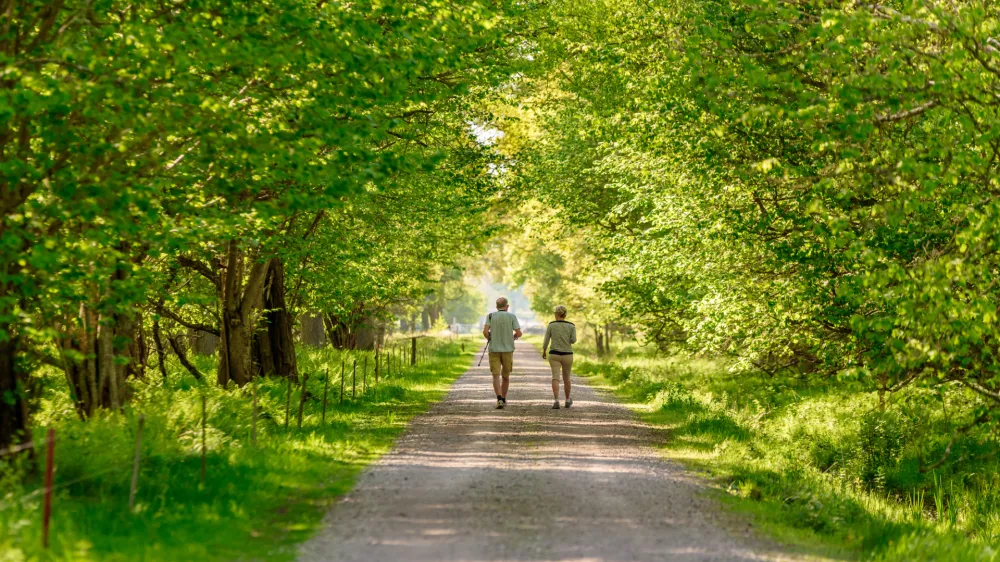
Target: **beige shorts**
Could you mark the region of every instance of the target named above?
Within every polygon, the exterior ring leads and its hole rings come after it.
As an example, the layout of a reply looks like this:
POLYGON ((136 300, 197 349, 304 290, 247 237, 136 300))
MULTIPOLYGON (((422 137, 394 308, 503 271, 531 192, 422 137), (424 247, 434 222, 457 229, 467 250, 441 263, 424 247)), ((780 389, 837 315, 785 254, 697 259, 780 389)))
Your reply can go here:
POLYGON ((571 376, 571 371, 573 360, 573 355, 556 355, 549 353, 549 362, 552 373, 552 380, 557 382, 560 378, 567 379, 571 376))
POLYGON ((489 354, 489 360, 490 370, 493 376, 501 376, 504 378, 508 378, 512 371, 513 352, 491 352, 489 354))

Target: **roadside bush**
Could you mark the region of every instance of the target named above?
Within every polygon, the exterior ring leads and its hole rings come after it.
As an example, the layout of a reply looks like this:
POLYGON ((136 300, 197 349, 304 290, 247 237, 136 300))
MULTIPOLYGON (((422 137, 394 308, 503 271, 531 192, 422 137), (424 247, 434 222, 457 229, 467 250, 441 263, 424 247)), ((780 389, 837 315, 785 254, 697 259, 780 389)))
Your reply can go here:
POLYGON ((949 536, 943 536, 930 530, 920 530, 907 535, 889 544, 888 548, 869 558, 873 562, 1000 562, 1000 552, 989 546, 970 543, 966 540, 949 536))
POLYGON ((889 473, 895 471, 905 448, 912 438, 913 430, 912 420, 894 411, 880 412, 876 410, 869 412, 862 416, 858 436, 858 453, 855 462, 855 474, 865 486, 884 491, 889 473))
MULTIPOLYGON (((1000 539, 1000 467, 997 460, 995 438, 982 431, 971 431, 954 442, 949 460, 933 471, 921 472, 921 467, 940 459, 957 423, 932 406, 941 399, 920 388, 902 392, 880 412, 875 395, 860 393, 847 382, 797 380, 728 371, 723 364, 686 366, 683 359, 627 356, 617 363, 580 361, 582 374, 597 374, 632 403, 642 404, 649 421, 671 427, 667 449, 677 451, 682 459, 720 479, 728 493, 752 503, 752 511, 785 528, 804 530, 802 542, 809 545, 824 537, 837 548, 846 548, 874 562, 953 560, 961 562, 996 562, 996 546, 1000 539)), ((946 397, 950 404, 966 399, 958 391, 946 397)))
POLYGON ((652 404, 662 410, 687 409, 698 408, 699 404, 692 392, 680 382, 672 381, 666 381, 651 401, 652 404))

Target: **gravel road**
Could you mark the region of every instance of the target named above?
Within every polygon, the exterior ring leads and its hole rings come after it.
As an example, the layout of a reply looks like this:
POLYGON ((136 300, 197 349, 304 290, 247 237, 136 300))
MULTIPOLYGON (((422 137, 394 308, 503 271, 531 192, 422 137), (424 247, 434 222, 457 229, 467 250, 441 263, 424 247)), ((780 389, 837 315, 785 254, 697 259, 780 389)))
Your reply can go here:
POLYGON ((300 548, 300 562, 364 561, 556 561, 605 562, 656 560, 685 562, 718 561, 798 560, 769 543, 753 536, 747 523, 721 511, 704 492, 704 484, 681 467, 662 458, 653 447, 664 435, 638 422, 628 409, 574 377, 572 409, 551 410, 550 370, 530 344, 518 342, 507 409, 496 410, 487 367, 472 368, 456 382, 446 399, 415 420, 393 450, 361 475, 357 487, 331 509, 320 532, 300 548))

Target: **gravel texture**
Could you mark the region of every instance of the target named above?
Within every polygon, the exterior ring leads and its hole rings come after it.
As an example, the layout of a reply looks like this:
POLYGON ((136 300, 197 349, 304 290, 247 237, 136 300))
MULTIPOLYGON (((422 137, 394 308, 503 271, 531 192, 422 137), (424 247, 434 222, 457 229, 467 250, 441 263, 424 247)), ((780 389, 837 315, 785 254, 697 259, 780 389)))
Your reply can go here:
POLYGON ((754 537, 749 524, 723 511, 704 493, 705 485, 679 466, 663 459, 653 446, 666 435, 637 421, 628 409, 574 377, 573 408, 553 410, 548 365, 531 345, 518 341, 507 409, 497 411, 487 366, 472 368, 456 382, 446 399, 413 421, 393 451, 363 473, 354 489, 331 509, 320 532, 300 548, 301 562, 354 561, 547 561, 610 562, 640 560, 704 561, 797 560, 767 541, 754 537))

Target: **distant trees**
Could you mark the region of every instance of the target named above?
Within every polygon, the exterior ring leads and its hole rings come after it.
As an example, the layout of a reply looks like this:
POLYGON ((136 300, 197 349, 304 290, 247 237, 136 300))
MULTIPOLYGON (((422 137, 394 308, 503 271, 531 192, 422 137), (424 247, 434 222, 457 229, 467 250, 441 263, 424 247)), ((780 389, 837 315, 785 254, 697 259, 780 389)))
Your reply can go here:
POLYGON ((615 303, 622 316, 642 323, 646 335, 664 344, 733 355, 745 366, 777 376, 818 376, 858 381, 883 397, 912 386, 963 388, 968 393, 958 425, 996 421, 1000 408, 998 328, 1000 224, 996 95, 1000 82, 1000 46, 993 34, 1000 17, 996 3, 976 1, 952 5, 916 0, 881 6, 760 0, 732 2, 618 0, 604 3, 555 3, 552 14, 559 30, 537 42, 538 73, 527 75, 515 97, 534 109, 527 116, 544 134, 518 155, 523 176, 541 201, 560 210, 559 217, 585 235, 605 279, 600 293, 615 303))
POLYGON ((162 377, 165 353, 185 354, 182 335, 190 331, 218 336, 217 383, 243 385, 259 373, 296 377, 293 335, 299 315, 307 311, 338 314, 362 306, 373 316, 384 314, 392 298, 424 298, 423 272, 454 259, 485 229, 473 216, 487 208, 492 189, 487 166, 494 156, 471 137, 467 123, 478 113, 469 88, 489 88, 520 62, 509 57, 510 29, 525 6, 442 6, 435 2, 309 2, 286 0, 262 3, 215 1, 191 2, 7 2, 0 5, 6 23, 0 27, 0 167, 0 447, 28 436, 27 380, 42 363, 64 371, 80 417, 89 417, 99 408, 119 409, 128 399, 131 379, 149 376, 151 359, 162 377))

